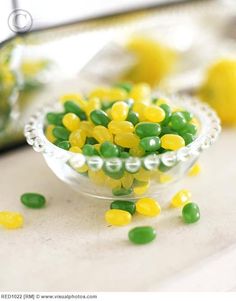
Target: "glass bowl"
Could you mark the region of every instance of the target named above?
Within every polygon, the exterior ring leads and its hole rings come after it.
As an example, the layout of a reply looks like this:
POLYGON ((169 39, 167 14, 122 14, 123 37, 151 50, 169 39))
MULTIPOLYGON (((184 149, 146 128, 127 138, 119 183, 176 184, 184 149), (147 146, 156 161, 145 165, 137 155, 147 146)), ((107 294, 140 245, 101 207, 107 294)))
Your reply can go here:
POLYGON ((168 203, 171 194, 176 183, 185 176, 204 150, 208 149, 216 140, 221 130, 220 121, 216 114, 208 105, 201 102, 197 99, 188 96, 164 95, 170 102, 193 113, 200 125, 198 136, 191 144, 176 151, 171 151, 161 154, 142 157, 117 158, 105 159, 98 156, 91 157, 87 157, 82 154, 71 152, 60 148, 48 141, 44 134, 45 120, 46 113, 54 111, 57 112, 63 108, 58 104, 52 104, 39 110, 33 115, 25 126, 25 136, 28 143, 32 146, 35 151, 42 153, 48 165, 58 178, 69 185, 79 193, 100 199, 112 200, 117 199, 133 200, 143 197, 156 197, 162 206, 168 203), (123 177, 119 179, 110 178, 103 173, 104 168, 115 175, 122 171, 123 177), (81 173, 81 167, 85 167, 86 172, 81 173), (132 179, 136 180, 132 184, 132 179))

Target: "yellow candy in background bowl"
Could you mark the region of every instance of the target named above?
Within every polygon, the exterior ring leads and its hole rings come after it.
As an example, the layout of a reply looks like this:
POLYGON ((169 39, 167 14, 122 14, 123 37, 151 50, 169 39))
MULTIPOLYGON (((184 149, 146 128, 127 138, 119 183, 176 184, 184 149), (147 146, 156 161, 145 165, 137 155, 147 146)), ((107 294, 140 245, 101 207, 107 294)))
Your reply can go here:
POLYGON ((210 104, 217 112, 221 120, 224 125, 236 125, 236 59, 222 59, 217 61, 212 65, 208 69, 205 75, 205 79, 198 90, 198 96, 204 101, 210 104))
POLYGON ((164 44, 159 42, 156 40, 149 37, 145 37, 141 35, 137 35, 130 38, 127 43, 126 47, 129 52, 133 54, 136 60, 136 64, 125 74, 124 79, 136 83, 145 82, 152 86, 158 85, 163 78, 164 78, 174 69, 177 58, 177 54, 174 49, 170 48, 164 44))

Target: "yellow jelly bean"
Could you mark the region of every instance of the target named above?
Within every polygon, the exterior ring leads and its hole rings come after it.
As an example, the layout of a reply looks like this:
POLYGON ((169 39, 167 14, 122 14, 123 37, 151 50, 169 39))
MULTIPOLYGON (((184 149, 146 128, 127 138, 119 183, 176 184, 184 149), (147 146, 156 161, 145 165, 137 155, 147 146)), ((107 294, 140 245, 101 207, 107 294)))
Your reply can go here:
POLYGON ((151 89, 149 85, 147 84, 142 83, 134 85, 131 91, 129 96, 136 101, 141 101, 149 99, 151 95, 151 89))
POLYGON ((84 164, 82 167, 78 168, 76 168, 76 171, 80 173, 84 173, 88 171, 88 167, 87 164, 84 164))
POLYGON ((138 103, 134 103, 133 107, 133 111, 137 113, 138 113, 139 117, 140 122, 141 121, 145 121, 146 118, 144 113, 147 106, 148 105, 144 102, 136 102, 138 103))
POLYGON ((94 125, 89 121, 81 121, 80 124, 80 129, 84 131, 87 137, 92 137, 93 135, 93 131, 94 125))
POLYGON ((127 92, 123 89, 117 88, 111 88, 108 94, 109 96, 109 100, 113 101, 120 100, 124 100, 128 98, 127 92))
POLYGON ((106 87, 97 87, 97 88, 91 91, 89 95, 89 98, 97 97, 102 100, 108 100, 109 96, 110 89, 106 87))
POLYGON ((56 139, 53 134, 53 132, 52 132, 55 127, 54 125, 48 125, 46 128, 45 135, 48 140, 52 143, 56 141, 56 139))
POLYGON ((101 144, 94 144, 94 147, 99 153, 100 147, 101 144))
POLYGON ((106 177, 103 171, 102 170, 96 171, 94 171, 90 169, 88 171, 88 175, 91 181, 98 185, 104 185, 104 183, 106 179, 106 177))
POLYGON ((133 148, 130 149, 129 153, 134 157, 142 157, 145 153, 144 149, 138 145, 137 147, 133 148))
POLYGON ((105 185, 113 189, 114 188, 120 188, 121 186, 121 180, 114 179, 107 176, 105 180, 105 185))
POLYGON ((127 148, 134 148, 138 146, 140 141, 140 140, 135 134, 131 133, 120 133, 122 134, 117 134, 115 137, 115 143, 120 146, 127 148))
POLYGON ((88 117, 92 111, 98 109, 102 108, 101 107, 101 103, 99 98, 97 97, 92 97, 94 98, 90 98, 85 108, 85 111, 87 115, 88 117))
POLYGON ((82 149, 80 147, 76 146, 72 146, 69 150, 71 152, 78 153, 82 153, 82 149))
POLYGON ((109 118, 112 119, 111 112, 111 108, 110 108, 106 110, 106 113, 109 118))
POLYGON ((188 174, 190 176, 197 176, 201 171, 201 167, 199 163, 197 163, 194 165, 193 166, 190 170, 188 174))
POLYGON ((121 182, 123 187, 126 189, 128 189, 132 186, 134 178, 133 179, 133 175, 126 172, 125 172, 124 176, 121 178, 121 182))
POLYGON ((99 125, 100 126, 95 126, 93 129, 93 137, 100 143, 107 142, 105 141, 113 142, 113 137, 112 135, 106 127, 99 125))
POLYGON ((136 203, 136 211, 141 214, 147 216, 153 217, 159 215, 161 211, 160 205, 154 199, 150 198, 141 198, 143 199, 139 199, 136 203))
POLYGON ((66 94, 61 96, 60 98, 60 102, 63 104, 67 101, 72 101, 79 105, 81 108, 82 109, 84 110, 87 104, 87 101, 83 100, 83 98, 81 94, 77 93, 75 94, 66 94))
POLYGON ((158 98, 155 104, 159 106, 163 104, 169 104, 169 103, 166 99, 160 98, 158 98))
POLYGON ((69 137, 69 141, 72 147, 73 146, 77 146, 81 148, 85 143, 86 139, 86 135, 84 131, 80 129, 78 129, 76 130, 71 133, 69 137))
POLYGON ((144 113, 146 120, 153 122, 158 122, 158 123, 164 120, 165 118, 165 112, 161 107, 154 105, 150 105, 145 108, 144 113))
POLYGON ((137 173, 133 174, 134 178, 141 182, 147 182, 149 181, 152 174, 152 172, 144 169, 140 169, 137 173))
POLYGON ((124 226, 130 223, 132 219, 132 218, 131 214, 127 211, 122 210, 118 209, 111 209, 107 211, 106 211, 105 215, 105 219, 108 224, 115 226, 124 226))
POLYGON ((181 190, 172 198, 171 205, 174 207, 178 208, 183 206, 189 202, 191 201, 192 194, 191 193, 189 190, 184 189, 182 190, 181 190))
POLYGON ((19 213, 15 212, 9 212, 5 211, 7 212, 0 212, 0 225, 7 229, 16 229, 22 227, 24 220, 23 216, 19 213))
POLYGON ((114 103, 111 109, 111 115, 113 120, 118 121, 122 121, 126 120, 129 110, 129 105, 122 101, 117 101, 119 102, 114 103))
POLYGON ((128 121, 116 121, 112 120, 108 125, 108 127, 109 131, 113 134, 117 134, 124 133, 132 132, 134 131, 134 127, 132 123, 128 121))
POLYGON ((185 142, 183 138, 181 136, 173 134, 167 134, 161 137, 161 147, 168 150, 172 150, 174 151, 180 149, 180 148, 185 146, 185 142))
POLYGON ((135 195, 141 195, 147 192, 150 186, 150 183, 148 182, 144 182, 139 184, 133 188, 133 191, 135 195))
POLYGON ((64 116, 62 120, 63 125, 70 131, 74 131, 78 129, 80 125, 80 119, 76 114, 72 113, 68 113, 65 115, 64 116))

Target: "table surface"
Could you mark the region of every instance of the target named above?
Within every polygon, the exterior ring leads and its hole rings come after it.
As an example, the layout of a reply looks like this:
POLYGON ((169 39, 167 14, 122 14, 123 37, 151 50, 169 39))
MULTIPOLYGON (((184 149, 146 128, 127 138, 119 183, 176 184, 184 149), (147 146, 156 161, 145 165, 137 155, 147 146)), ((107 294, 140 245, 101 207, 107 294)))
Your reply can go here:
POLYGON ((201 219, 197 224, 186 225, 181 222, 179 209, 164 210, 159 218, 143 218, 135 216, 132 225, 120 228, 108 227, 104 221, 104 214, 110 202, 85 197, 73 191, 49 170, 41 154, 35 153, 29 146, 0 156, 0 189, 1 193, 0 210, 20 211, 25 217, 25 226, 18 230, 9 230, 0 229, 0 290, 23 291, 181 291, 223 291, 236 290, 236 195, 235 191, 236 177, 236 162, 235 158, 236 130, 225 130, 216 144, 201 157, 203 172, 198 177, 183 179, 181 187, 191 189, 194 199, 201 207, 201 219), (153 225, 157 231, 157 239, 149 245, 137 246, 130 244, 127 238, 128 229, 141 224, 153 225), (20 195, 28 191, 37 191, 47 196, 47 205, 44 209, 36 210, 24 208, 19 201, 20 195))

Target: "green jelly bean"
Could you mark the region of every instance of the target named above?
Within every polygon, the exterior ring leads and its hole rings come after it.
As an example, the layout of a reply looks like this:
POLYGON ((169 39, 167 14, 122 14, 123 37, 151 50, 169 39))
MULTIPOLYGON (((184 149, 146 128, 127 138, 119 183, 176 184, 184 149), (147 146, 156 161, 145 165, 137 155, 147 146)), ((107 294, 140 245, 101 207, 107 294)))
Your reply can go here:
POLYGON ((53 130, 52 132, 55 137, 59 139, 66 140, 70 139, 69 138, 70 132, 65 128, 61 126, 56 126, 53 130))
POLYGON ((168 151, 169 150, 163 149, 165 148, 160 147, 160 150, 159 148, 157 153, 159 154, 162 154, 168 151))
POLYGON ((117 147, 119 151, 119 153, 126 151, 124 149, 124 148, 118 145, 117 146, 117 147))
POLYGON ((99 143, 98 142, 95 138, 91 137, 87 137, 86 140, 86 144, 94 145, 99 143))
POLYGON ((130 230, 128 234, 129 239, 132 243, 137 244, 145 244, 149 243, 155 239, 156 237, 156 231, 153 227, 149 226, 139 226, 141 227, 136 227, 130 230))
POLYGON ((86 114, 80 107, 80 106, 76 104, 72 101, 66 101, 64 104, 64 106, 66 113, 73 113, 77 115, 81 120, 85 120, 87 119, 86 114))
POLYGON ((103 101, 101 107, 102 110, 105 111, 112 107, 115 102, 113 101, 114 102, 108 101, 103 101))
POLYGON ((141 122, 136 126, 135 131, 136 135, 140 137, 141 138, 155 136, 159 136, 161 132, 161 128, 159 124, 158 123, 148 122, 141 122))
POLYGON ((157 104, 157 101, 160 99, 156 97, 152 97, 151 102, 153 104, 157 104))
POLYGON ((103 169, 104 173, 110 177, 114 179, 121 179, 123 177, 125 170, 125 169, 122 165, 120 169, 121 170, 116 171, 116 170, 113 171, 107 168, 105 164, 103 167, 103 169))
POLYGON ((160 170, 158 171, 165 172, 169 171, 172 167, 173 166, 169 167, 171 166, 167 166, 162 162, 161 162, 158 168, 160 170))
POLYGON ((120 158, 124 158, 125 159, 130 157, 130 154, 127 152, 124 151, 120 153, 120 158))
POLYGON ((159 137, 153 136, 155 137, 148 137, 142 138, 140 142, 140 146, 146 151, 151 152, 158 150, 160 148, 161 142, 159 137))
POLYGON ((40 194, 36 193, 24 193, 21 197, 20 199, 22 203, 23 204, 27 207, 32 208, 42 208, 45 204, 46 200, 44 196, 40 194))
POLYGON ((167 125, 169 122, 172 114, 170 106, 166 104, 161 104, 160 106, 165 112, 165 119, 160 123, 163 125, 167 125))
POLYGON ((188 203, 183 207, 182 212, 182 217, 184 222, 189 224, 197 222, 200 218, 200 211, 198 205, 195 203, 188 203))
POLYGON ((63 113, 57 113, 49 112, 48 114, 47 112, 46 118, 48 123, 51 124, 61 126, 62 124, 62 120, 65 114, 63 113))
POLYGON ((128 188, 128 189, 122 187, 120 188, 113 188, 112 191, 113 195, 116 196, 123 196, 130 195, 132 192, 132 188, 128 188))
POLYGON ((136 206, 134 202, 130 201, 118 200, 114 201, 113 201, 110 206, 110 209, 116 209, 123 210, 128 212, 132 215, 134 214, 136 210, 136 206))
POLYGON ((121 83, 114 84, 116 85, 114 86, 122 89, 129 93, 132 89, 132 84, 130 83, 125 82, 121 82, 121 83))
POLYGON ((85 144, 83 147, 82 151, 85 156, 95 156, 99 153, 97 151, 94 147, 94 146, 89 144, 85 144))
POLYGON ((196 135, 197 131, 198 130, 196 126, 192 124, 186 124, 183 129, 180 130, 179 134, 181 135, 187 133, 194 135, 196 135))
POLYGON ((191 121, 193 117, 193 114, 191 112, 185 111, 180 112, 182 113, 185 118, 187 122, 191 121))
POLYGON ((183 133, 185 134, 181 134, 181 135, 185 142, 185 145, 188 145, 193 142, 195 138, 192 134, 188 133, 183 133))
POLYGON ((102 110, 96 109, 98 110, 94 110, 90 113, 90 117, 92 121, 95 125, 102 125, 106 127, 107 127, 107 126, 110 121, 109 117, 107 116, 106 112, 105 112, 102 110))
POLYGON ((178 135, 178 133, 169 127, 167 126, 162 126, 161 131, 160 137, 161 137, 166 134, 173 134, 178 135))
POLYGON ((177 131, 181 129, 185 126, 187 122, 184 116, 181 112, 174 112, 171 117, 170 120, 170 125, 172 129, 177 130, 177 131))
POLYGON ((57 146, 65 150, 69 150, 71 146, 69 141, 57 141, 56 144, 57 146))
POLYGON ((135 112, 131 111, 128 113, 127 120, 127 121, 131 122, 134 126, 138 123, 139 123, 139 114, 135 112))
POLYGON ((103 157, 107 158, 111 158, 118 157, 119 155, 119 150, 117 146, 112 143, 108 141, 107 141, 103 143, 102 143, 100 147, 100 152, 103 157))

